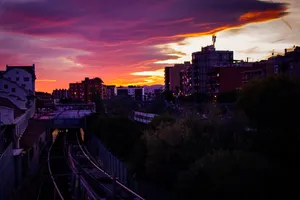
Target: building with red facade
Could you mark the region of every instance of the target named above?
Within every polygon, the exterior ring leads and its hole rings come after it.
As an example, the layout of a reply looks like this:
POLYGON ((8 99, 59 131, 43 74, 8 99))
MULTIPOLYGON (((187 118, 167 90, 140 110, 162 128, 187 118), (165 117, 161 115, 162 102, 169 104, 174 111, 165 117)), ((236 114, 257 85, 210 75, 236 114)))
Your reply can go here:
POLYGON ((274 74, 273 66, 266 62, 258 62, 250 63, 247 62, 243 63, 238 63, 233 65, 222 67, 214 67, 209 69, 207 75, 208 75, 207 88, 208 93, 212 95, 216 95, 222 93, 231 92, 239 90, 243 85, 247 83, 252 79, 256 79, 265 77, 268 75, 274 74))
POLYGON ((90 103, 92 102, 94 97, 97 96, 98 96, 103 99, 103 82, 100 78, 88 79, 90 78, 86 78, 83 81, 75 83, 70 83, 69 86, 70 97, 73 99, 80 100, 86 103, 90 103))
POLYGON ((246 70, 244 67, 234 67, 231 66, 227 67, 214 67, 209 69, 207 74, 208 80, 207 85, 207 89, 208 93, 212 95, 216 95, 220 93, 229 92, 239 90, 242 84, 242 72, 246 70))

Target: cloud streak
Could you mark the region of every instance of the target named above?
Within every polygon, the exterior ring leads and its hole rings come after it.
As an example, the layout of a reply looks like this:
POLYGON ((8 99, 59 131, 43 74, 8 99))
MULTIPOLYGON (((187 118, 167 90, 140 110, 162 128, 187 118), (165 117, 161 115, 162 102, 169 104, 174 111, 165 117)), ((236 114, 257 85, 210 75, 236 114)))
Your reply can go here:
POLYGON ((3 12, 0 19, 0 41, 2 45, 0 52, 0 65, 10 64, 37 63, 38 76, 46 80, 58 80, 50 86, 46 86, 47 81, 41 81, 37 82, 39 90, 48 90, 52 87, 67 87, 70 81, 79 81, 86 76, 100 76, 107 84, 130 84, 130 82, 150 84, 162 82, 162 74, 158 70, 162 68, 160 61, 169 60, 175 60, 187 55, 186 52, 157 48, 157 46, 169 43, 184 44, 183 40, 187 38, 202 36, 233 28, 242 27, 247 24, 255 23, 277 19, 287 14, 288 4, 246 0, 241 1, 233 0, 224 1, 214 0, 207 1, 201 0, 154 0, 150 1, 146 0, 141 1, 131 0, 125 1, 119 0, 50 0, 31 0, 16 1, 5 1, 1 8, 3 12))

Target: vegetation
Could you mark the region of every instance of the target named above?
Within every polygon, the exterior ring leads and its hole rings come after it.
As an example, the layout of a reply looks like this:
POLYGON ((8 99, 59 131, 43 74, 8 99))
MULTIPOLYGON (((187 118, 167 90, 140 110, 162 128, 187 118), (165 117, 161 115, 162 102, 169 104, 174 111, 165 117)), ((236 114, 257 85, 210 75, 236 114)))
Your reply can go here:
POLYGON ((232 103, 236 102, 236 101, 238 97, 238 93, 237 91, 234 91, 230 92, 226 92, 222 93, 217 96, 217 102, 220 103, 232 103))
POLYGON ((110 115, 120 116, 128 118, 128 117, 136 107, 136 105, 134 101, 131 97, 127 96, 123 95, 125 96, 117 96, 113 99, 104 103, 107 110, 110 115))
POLYGON ((101 130, 99 136, 108 147, 118 156, 127 162, 132 170, 136 173, 138 178, 152 182, 158 187, 163 187, 175 194, 177 199, 219 199, 223 198, 238 199, 269 199, 281 196, 286 199, 290 194, 298 196, 295 182, 300 177, 298 172, 299 142, 299 124, 296 117, 300 110, 300 84, 295 80, 282 76, 277 76, 254 81, 244 87, 237 98, 236 104, 238 109, 233 111, 231 118, 221 119, 223 111, 212 105, 205 108, 211 111, 206 120, 191 114, 183 118, 177 119, 169 115, 162 115, 153 119, 152 123, 145 127, 139 125, 125 117, 98 118, 93 124, 94 128, 101 130), (250 131, 245 127, 253 127, 250 131))

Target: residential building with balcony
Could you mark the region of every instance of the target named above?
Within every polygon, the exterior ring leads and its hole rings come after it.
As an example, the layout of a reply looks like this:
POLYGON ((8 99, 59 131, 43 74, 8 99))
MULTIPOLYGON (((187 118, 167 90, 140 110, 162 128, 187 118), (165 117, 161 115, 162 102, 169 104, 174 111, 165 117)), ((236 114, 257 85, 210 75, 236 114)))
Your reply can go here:
POLYGON ((182 85, 183 71, 188 63, 187 61, 185 64, 176 64, 172 67, 165 67, 165 90, 171 91, 175 94, 177 95, 182 93, 182 89, 183 87, 182 85))
POLYGON ((246 70, 248 70, 244 67, 238 67, 228 66, 226 67, 216 67, 210 68, 208 69, 207 78, 207 92, 212 96, 219 95, 217 94, 239 90, 242 85, 242 72, 246 70))
POLYGON ((207 74, 210 68, 217 67, 223 67, 234 64, 233 63, 233 51, 219 51, 215 49, 214 45, 210 45, 212 46, 202 47, 201 51, 196 52, 192 53, 192 65, 193 65, 192 69, 193 81, 192 80, 193 87, 193 91, 196 92, 207 92, 207 84, 208 78, 207 74))
POLYGON ((97 96, 103 99, 103 81, 99 78, 92 78, 94 79, 85 78, 85 80, 84 80, 79 83, 70 83, 69 86, 69 91, 71 99, 80 100, 86 103, 92 103, 95 96, 97 96))
POLYGON ((193 74, 192 68, 192 64, 189 62, 184 62, 184 66, 185 66, 183 70, 181 70, 180 75, 180 94, 183 95, 188 95, 192 94, 193 90, 193 79, 192 72, 193 74))
POLYGON ((269 58, 266 62, 273 66, 273 70, 275 74, 284 74, 293 77, 300 77, 300 48, 299 46, 295 46, 292 48, 286 49, 284 50, 284 54, 280 55, 273 56, 269 58))
POLYGON ((263 61, 259 62, 252 63, 252 67, 248 69, 245 69, 242 73, 242 83, 243 85, 246 84, 251 80, 256 79, 260 79, 265 77, 269 75, 276 74, 277 74, 276 69, 274 69, 273 65, 267 62, 263 61))
POLYGON ((168 66, 169 67, 165 67, 164 74, 164 79, 165 87, 164 89, 168 91, 170 91, 170 82, 172 67, 168 66))

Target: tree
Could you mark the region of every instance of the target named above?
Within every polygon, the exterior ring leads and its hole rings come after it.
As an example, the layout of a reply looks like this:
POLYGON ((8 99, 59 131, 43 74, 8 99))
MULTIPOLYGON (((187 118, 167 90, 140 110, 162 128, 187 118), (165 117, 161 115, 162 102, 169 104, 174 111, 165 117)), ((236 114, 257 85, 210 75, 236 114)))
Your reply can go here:
POLYGON ((124 116, 122 117, 127 117, 134 111, 135 107, 135 102, 130 96, 126 96, 124 95, 122 96, 117 96, 113 99, 108 102, 107 102, 106 106, 108 111, 108 113, 115 115, 124 116))
POLYGON ((253 134, 253 142, 252 146, 254 151, 256 151, 267 154, 283 163, 287 162, 292 166, 296 166, 299 149, 299 136, 300 124, 298 121, 298 116, 300 112, 300 85, 298 81, 285 76, 272 76, 260 80, 256 80, 246 85, 242 90, 239 98, 237 104, 245 113, 249 119, 251 125, 257 128, 257 132, 253 134))
POLYGON ((164 114, 154 117, 149 125, 150 128, 154 129, 158 128, 162 123, 164 125, 162 126, 167 126, 173 124, 176 120, 173 116, 168 114, 169 113, 164 113, 164 114))
POLYGON ((232 103, 236 102, 238 96, 238 92, 236 91, 231 91, 233 92, 228 92, 220 93, 217 97, 217 101, 220 103, 232 103))
POLYGON ((300 112, 300 86, 299 82, 285 76, 272 76, 260 80, 256 80, 250 83, 243 87, 239 98, 237 104, 245 113, 249 119, 252 124, 259 128, 267 128, 272 131, 279 130, 279 131, 294 130, 299 130, 299 125, 297 116, 300 112))
POLYGON ((92 91, 91 98, 94 103, 95 103, 96 109, 96 113, 101 114, 103 114, 105 112, 104 107, 103 101, 101 95, 101 94, 96 88, 92 88, 91 91, 92 91))
POLYGON ((135 144, 139 139, 142 133, 142 132, 136 124, 136 123, 128 119, 128 117, 116 116, 94 116, 94 120, 88 124, 90 131, 95 133, 99 138, 113 154, 122 160, 128 160, 131 156, 135 144))
POLYGON ((151 102, 150 103, 146 108, 146 112, 151 113, 159 114, 163 113, 166 109, 165 103, 162 96, 156 96, 154 100, 151 102))
POLYGON ((275 172, 273 163, 271 163, 265 158, 257 154, 240 151, 225 151, 221 150, 208 154, 202 158, 194 162, 189 169, 181 173, 178 177, 178 183, 176 189, 177 199, 187 199, 191 200, 204 199, 210 199, 214 200, 221 199, 230 199, 237 200, 242 199, 246 200, 259 199, 271 199, 277 196, 277 192, 282 192, 282 189, 278 187, 282 184, 279 174, 275 172))
POLYGON ((174 96, 172 92, 173 91, 165 90, 162 94, 165 100, 169 102, 170 102, 174 100, 174 96))
POLYGON ((152 123, 158 125, 154 128, 146 130, 144 134, 146 141, 147 147, 146 170, 148 177, 153 178, 155 182, 165 183, 166 186, 172 187, 176 177, 181 171, 185 169, 193 162, 200 157, 211 151, 217 147, 219 126, 208 121, 202 120, 193 116, 182 119, 173 121, 173 118, 165 118, 160 121, 154 122, 152 123), (157 174, 161 174, 158 177, 157 174))

